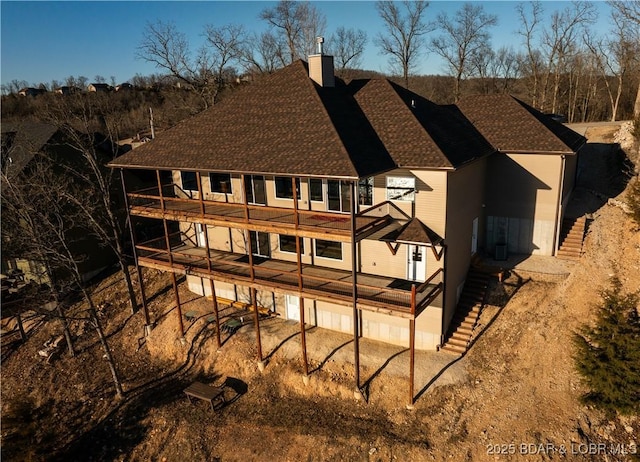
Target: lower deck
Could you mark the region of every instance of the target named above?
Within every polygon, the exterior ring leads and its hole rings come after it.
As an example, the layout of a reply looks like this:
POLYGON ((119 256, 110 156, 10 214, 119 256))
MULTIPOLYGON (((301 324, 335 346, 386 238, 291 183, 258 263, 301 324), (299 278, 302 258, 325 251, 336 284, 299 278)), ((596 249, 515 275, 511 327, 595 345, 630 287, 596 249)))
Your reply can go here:
MULTIPOLYGON (((153 249, 142 245, 137 246, 141 265, 175 273, 196 276, 234 284, 325 301, 350 307, 353 303, 353 272, 306 264, 299 265, 295 262, 252 256, 251 262, 248 255, 209 249, 209 258, 205 248, 182 244, 171 248, 171 252, 161 249, 153 249)), ((426 282, 417 282, 363 273, 356 274, 356 300, 359 309, 379 312, 390 315, 413 319, 429 306, 442 307, 442 293, 443 283, 442 272, 438 271, 426 282)))

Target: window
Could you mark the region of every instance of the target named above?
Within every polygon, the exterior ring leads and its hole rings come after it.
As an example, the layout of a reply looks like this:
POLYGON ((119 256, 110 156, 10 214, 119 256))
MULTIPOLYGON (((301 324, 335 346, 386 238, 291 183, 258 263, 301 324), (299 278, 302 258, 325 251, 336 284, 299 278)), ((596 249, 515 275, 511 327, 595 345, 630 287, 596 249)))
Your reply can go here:
POLYGON ((198 191, 196 172, 182 171, 181 174, 182 189, 186 191, 198 191))
POLYGON ((316 256, 320 257, 333 259, 342 260, 342 244, 338 242, 322 240, 315 240, 315 252, 316 256))
POLYGON ((350 200, 350 185, 348 182, 340 180, 327 180, 327 186, 328 210, 333 211, 346 212, 350 212, 351 201, 350 200))
POLYGON ((310 200, 314 201, 323 202, 323 183, 321 179, 313 178, 309 179, 310 200))
POLYGON ((270 244, 269 233, 250 231, 251 249, 253 255, 258 256, 266 257, 270 257, 270 244))
MULTIPOLYGON (((293 199, 293 191, 292 182, 290 177, 275 177, 276 198, 287 199, 293 199)), ((296 178, 295 180, 297 192, 297 198, 300 199, 300 179, 296 178)))
POLYGON ((232 193, 231 186, 231 178, 230 174, 226 173, 210 173, 209 176, 211 192, 214 193, 225 193, 230 194, 232 193))
POLYGON ((358 185, 358 200, 359 205, 369 206, 373 205, 373 193, 374 177, 367 177, 359 180, 358 185))
MULTIPOLYGON (((294 236, 286 235, 279 235, 279 241, 280 251, 285 252, 296 253, 296 239, 294 236)), ((300 238, 300 253, 303 254, 304 252, 304 239, 300 238)))
POLYGON ((387 200, 410 201, 414 201, 415 197, 415 177, 386 177, 387 200))
POLYGON ((265 205, 266 201, 265 184, 264 177, 260 175, 245 175, 244 179, 245 183, 245 191, 246 199, 248 203, 265 205))

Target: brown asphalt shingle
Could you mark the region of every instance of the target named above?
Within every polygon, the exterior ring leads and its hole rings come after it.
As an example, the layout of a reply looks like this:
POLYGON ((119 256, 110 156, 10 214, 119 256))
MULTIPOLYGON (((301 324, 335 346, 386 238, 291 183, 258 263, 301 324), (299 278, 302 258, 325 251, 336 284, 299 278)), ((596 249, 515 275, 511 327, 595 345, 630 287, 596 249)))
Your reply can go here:
POLYGON ((365 81, 353 81, 350 86, 360 87, 355 93, 355 97, 388 150, 390 154, 399 167, 412 168, 455 168, 470 160, 490 153, 494 150, 469 122, 453 108, 438 105, 385 79, 377 79, 365 81))
MULTIPOLYGON (((343 177, 357 178, 371 172, 365 152, 377 159, 387 157, 381 144, 369 143, 359 149, 348 152, 326 109, 315 85, 309 78, 306 63, 297 61, 261 81, 244 88, 217 105, 159 134, 156 139, 118 158, 111 166, 144 167, 166 169, 201 170, 343 177), (376 151, 368 153, 366 148, 373 145, 376 151)), ((341 92, 340 88, 325 89, 325 91, 341 92)), ((394 165, 389 159, 387 169, 394 165)))
POLYGON ((50 124, 35 122, 23 122, 19 123, 3 122, 1 128, 3 143, 7 142, 7 156, 12 160, 6 166, 6 175, 11 178, 22 171, 36 154, 41 151, 57 131, 56 127, 50 124))
POLYGON ((461 111, 488 141, 498 150, 502 152, 548 152, 569 153, 576 152, 586 139, 562 124, 555 121, 523 102, 509 95, 493 95, 475 96, 464 98, 457 104, 461 111))

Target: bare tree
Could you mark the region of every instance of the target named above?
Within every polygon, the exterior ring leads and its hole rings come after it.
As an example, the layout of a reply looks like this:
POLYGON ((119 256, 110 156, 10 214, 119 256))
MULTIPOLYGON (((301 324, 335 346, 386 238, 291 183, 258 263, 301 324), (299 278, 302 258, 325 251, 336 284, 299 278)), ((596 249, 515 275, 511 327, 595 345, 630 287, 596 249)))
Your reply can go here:
POLYGON ((242 47, 240 59, 245 70, 252 74, 266 74, 271 73, 280 67, 286 65, 286 60, 284 51, 286 46, 283 41, 271 32, 267 31, 259 35, 253 34, 249 39, 245 41, 245 45, 242 47))
POLYGON ((334 56, 336 63, 336 68, 338 73, 343 74, 348 66, 351 68, 359 68, 361 59, 367 40, 367 36, 366 32, 360 29, 347 29, 341 25, 332 35, 329 41, 328 51, 334 56))
POLYGON ((629 31, 633 30, 633 25, 626 17, 613 10, 611 16, 613 28, 607 38, 594 39, 590 34, 585 34, 584 42, 589 49, 598 68, 602 75, 611 106, 611 121, 616 120, 624 83, 627 75, 637 64, 640 54, 640 45, 637 40, 629 31), (615 85, 611 82, 611 78, 614 78, 615 85))
POLYGON ((529 85, 530 93, 530 99, 533 106, 537 106, 537 101, 542 70, 542 61, 540 52, 536 47, 534 43, 536 30, 541 22, 543 10, 542 5, 539 1, 534 1, 529 4, 531 9, 530 16, 528 15, 524 4, 521 3, 516 6, 516 11, 520 19, 521 26, 517 32, 522 36, 526 50, 525 54, 522 56, 520 68, 522 73, 529 76, 533 83, 529 85))
POLYGON ((322 34, 326 26, 326 20, 323 14, 316 9, 313 5, 307 2, 298 2, 286 0, 281 0, 273 8, 267 8, 261 12, 260 18, 266 21, 274 31, 276 39, 286 44, 285 48, 289 52, 284 64, 289 64, 296 59, 303 59, 314 49, 316 37, 322 34))
POLYGON ((546 61, 546 71, 543 77, 541 97, 539 107, 543 111, 547 109, 549 87, 552 86, 552 97, 551 112, 557 112, 558 96, 561 76, 566 70, 565 66, 575 52, 577 47, 576 40, 582 31, 583 27, 595 21, 596 15, 593 4, 585 2, 573 2, 571 6, 559 12, 555 11, 552 15, 549 25, 543 32, 541 44, 546 61))
MULTIPOLYGON (((631 0, 625 1, 618 0, 607 2, 617 13, 621 17, 626 19, 629 23, 634 25, 629 31, 631 35, 630 39, 638 41, 640 40, 639 33, 640 35, 640 0, 631 0)), ((640 118, 640 80, 639 83, 634 106, 634 118, 640 118)))
POLYGON ((64 134, 66 145, 77 153, 82 162, 78 162, 77 167, 63 166, 72 179, 84 185, 84 189, 76 190, 78 196, 68 195, 67 200, 73 203, 83 214, 88 227, 110 248, 118 260, 119 266, 126 282, 130 301, 133 312, 137 311, 137 301, 131 278, 123 245, 123 221, 114 210, 114 205, 117 201, 115 194, 122 194, 119 190, 114 188, 118 183, 113 170, 106 167, 106 163, 117 155, 118 149, 117 145, 118 135, 119 112, 108 106, 112 100, 106 95, 94 95, 96 98, 88 98, 84 95, 73 95, 73 97, 53 99, 47 110, 42 116, 45 121, 57 127, 64 134))
POLYGON ((434 30, 433 26, 424 20, 425 11, 429 3, 422 0, 412 2, 406 1, 401 2, 383 1, 376 2, 376 8, 384 23, 384 32, 377 35, 374 42, 380 49, 380 53, 388 55, 391 68, 401 73, 407 89, 409 86, 409 75, 415 68, 416 62, 422 51, 428 33, 434 30))
POLYGON ((431 41, 431 49, 440 56, 444 58, 451 73, 455 77, 454 88, 454 99, 457 103, 461 93, 460 85, 463 78, 471 73, 470 58, 486 49, 490 49, 488 28, 497 24, 497 16, 485 13, 482 5, 465 3, 461 9, 456 12, 454 19, 450 19, 446 13, 439 14, 436 21, 439 29, 444 33, 431 41))
POLYGON ((153 63, 159 68, 163 69, 187 86, 196 90, 200 94, 205 108, 216 103, 219 94, 224 85, 223 70, 232 62, 240 59, 245 34, 242 26, 228 25, 217 28, 209 25, 205 27, 205 43, 193 57, 189 44, 185 35, 177 29, 173 23, 165 23, 159 21, 155 23, 147 23, 142 40, 137 49, 136 56, 141 59, 153 63))
MULTIPOLYGON (((60 181, 59 175, 54 170, 60 166, 44 156, 38 154, 30 163, 28 173, 12 176, 2 174, 3 209, 9 211, 10 218, 16 218, 16 228, 8 237, 20 239, 29 246, 24 249, 28 256, 40 257, 51 274, 58 273, 52 280, 52 290, 59 295, 71 289, 80 291, 88 305, 87 316, 76 317, 74 319, 90 323, 97 333, 112 376, 117 397, 122 399, 123 391, 115 361, 112 355, 103 329, 97 315, 95 303, 83 280, 81 265, 84 256, 78 253, 78 244, 87 236, 83 226, 86 221, 83 211, 77 207, 76 199, 83 196, 81 191, 74 191, 79 185, 74 181, 60 181), (60 281, 65 281, 68 285, 63 286, 60 281), (25 233, 28 238, 24 240, 25 233)), ((62 319, 64 331, 70 353, 74 354, 67 322, 68 318, 63 312, 58 296, 58 312, 62 319)), ((85 196, 86 208, 94 198, 85 196)), ((6 229, 3 222, 3 234, 6 229)))

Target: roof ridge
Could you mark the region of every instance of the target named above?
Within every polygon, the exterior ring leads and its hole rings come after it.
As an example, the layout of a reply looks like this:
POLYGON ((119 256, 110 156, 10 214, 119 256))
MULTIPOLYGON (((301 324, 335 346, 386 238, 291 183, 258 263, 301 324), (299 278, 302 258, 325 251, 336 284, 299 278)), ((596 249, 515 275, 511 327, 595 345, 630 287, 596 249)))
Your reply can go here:
MULTIPOLYGON (((323 111, 324 116, 326 117, 331 127, 331 130, 334 136, 338 141, 342 149, 343 153, 348 159, 353 171, 357 177, 359 177, 359 173, 352 159, 350 154, 346 148, 345 144, 337 130, 335 124, 332 119, 327 109, 323 100, 319 93, 318 88, 327 88, 325 87, 321 87, 317 84, 307 75, 307 84, 312 88, 314 96, 318 101, 323 111)), ((304 63, 303 59, 298 59, 297 61, 304 63)), ((308 74, 308 70, 305 65, 305 69, 308 74)), ((333 88, 338 89, 335 87, 331 87, 333 88)))

